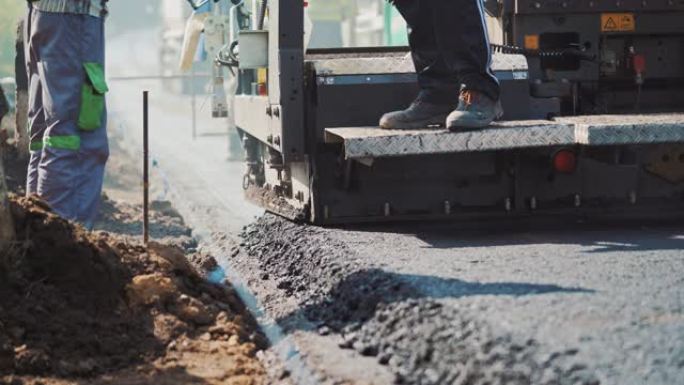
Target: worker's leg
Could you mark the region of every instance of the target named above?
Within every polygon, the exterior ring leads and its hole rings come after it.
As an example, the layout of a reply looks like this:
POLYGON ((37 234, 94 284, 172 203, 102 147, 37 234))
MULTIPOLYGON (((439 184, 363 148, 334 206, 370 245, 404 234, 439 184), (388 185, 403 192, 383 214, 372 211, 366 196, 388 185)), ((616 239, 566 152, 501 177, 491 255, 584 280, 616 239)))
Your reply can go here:
MULTIPOLYGON (((33 10, 31 16, 29 35, 27 43, 36 65, 42 103, 32 102, 34 113, 42 111, 45 121, 45 127, 42 139, 42 150, 38 165, 37 180, 37 194, 46 200, 57 213, 68 219, 76 219, 78 211, 77 195, 79 168, 82 162, 79 152, 80 144, 80 137, 77 125, 82 86, 84 81, 80 42, 84 16, 44 12, 33 10)), ((32 140, 35 146, 39 146, 39 131, 32 127, 32 140)), ((31 155, 35 163, 36 152, 31 155)))
MULTIPOLYGON (((97 215, 100 203, 105 167, 109 154, 106 126, 106 108, 101 115, 99 127, 87 130, 80 129, 81 147, 79 151, 81 160, 77 185, 77 197, 78 209, 77 220, 88 228, 92 227, 97 215)), ((104 71, 105 62, 104 23, 102 19, 89 16, 85 18, 81 43, 83 55, 82 62, 87 63, 98 63, 104 71)))
POLYGON ((0 125, 1 123, 3 118, 10 112, 10 108, 9 103, 4 93, 4 88, 3 90, 0 86, 0 125))
POLYGON ((15 139, 19 155, 21 159, 28 159, 29 155, 29 133, 27 127, 28 118, 27 114, 28 108, 28 79, 27 77, 24 38, 24 18, 18 24, 17 38, 15 46, 15 76, 16 82, 15 105, 15 124, 16 128, 15 135, 15 139))
POLYGON ((105 129, 106 125, 106 115, 103 115, 103 127, 95 132, 81 134, 81 148, 82 160, 78 184, 78 198, 79 208, 77 220, 88 228, 92 227, 99 211, 106 164, 109 155, 107 134, 105 129))
POLYGON ((43 138, 47 126, 44 113, 42 97, 43 91, 42 84, 38 69, 38 59, 37 52, 30 39, 33 27, 32 17, 33 11, 28 9, 24 24, 24 48, 25 66, 28 79, 28 107, 27 116, 29 133, 30 149, 29 161, 27 173, 27 178, 26 195, 37 194, 38 184, 38 168, 42 156, 43 138))
POLYGON ((396 0, 394 4, 405 20, 409 28, 409 41, 421 91, 420 99, 437 104, 456 104, 458 100, 458 95, 460 88, 460 83, 455 70, 445 61, 438 43, 438 38, 433 23, 432 0, 396 0))
POLYGON ((451 72, 455 73, 466 89, 481 92, 494 100, 499 100, 499 84, 491 69, 491 52, 485 19, 484 6, 481 0, 423 0, 420 2, 429 1, 432 14, 431 22, 440 52, 451 72))
POLYGON ((429 0, 397 0, 393 3, 409 25, 409 41, 421 91, 415 101, 406 110, 390 112, 384 115, 380 120, 380 127, 388 129, 415 129, 438 125, 444 125, 448 115, 458 103, 460 84, 456 77, 456 73, 449 68, 443 58, 439 48, 432 24, 432 15, 429 0))
POLYGON ((499 100, 500 91, 499 84, 491 69, 491 51, 485 19, 484 6, 482 0, 430 0, 432 15, 432 20, 438 45, 442 56, 447 64, 457 75, 463 87, 457 109, 447 117, 446 124, 449 129, 455 131, 482 128, 487 126, 503 114, 499 100))

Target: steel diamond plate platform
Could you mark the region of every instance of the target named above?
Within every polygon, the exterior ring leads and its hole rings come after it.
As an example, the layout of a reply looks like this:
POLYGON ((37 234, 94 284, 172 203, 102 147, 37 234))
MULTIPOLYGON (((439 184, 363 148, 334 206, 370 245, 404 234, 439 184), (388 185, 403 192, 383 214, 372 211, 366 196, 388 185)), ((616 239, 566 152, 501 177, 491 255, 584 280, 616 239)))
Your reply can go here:
POLYGON ((330 143, 344 142, 346 158, 371 158, 414 155, 481 151, 553 145, 569 145, 574 144, 574 125, 569 124, 539 121, 531 121, 524 124, 498 123, 490 128, 484 130, 464 133, 453 133, 443 129, 417 130, 385 130, 374 127, 336 128, 326 130, 326 141, 330 143))
POLYGON ((558 122, 576 124, 576 139, 579 144, 590 145, 648 144, 684 142, 684 114, 650 114, 648 115, 605 115, 557 118, 558 122))
POLYGON ((671 143, 684 142, 684 114, 663 114, 661 115, 615 116, 594 116, 567 118, 562 118, 552 121, 521 121, 499 122, 484 130, 460 133, 452 133, 443 129, 403 130, 385 130, 375 127, 330 128, 326 130, 325 139, 327 143, 344 143, 346 158, 351 159, 392 157, 427 154, 437 154, 484 151, 553 146, 580 145, 592 146, 609 145, 671 143))
MULTIPOLYGON (((312 55, 306 58, 307 64, 312 65, 315 69, 318 76, 356 75, 389 74, 398 74, 415 73, 415 67, 412 59, 409 53, 388 53, 381 56, 372 55, 370 56, 358 55, 312 55)), ((522 55, 517 55, 496 53, 492 55, 492 70, 495 72, 519 72, 527 74, 528 66, 526 58, 522 55)))

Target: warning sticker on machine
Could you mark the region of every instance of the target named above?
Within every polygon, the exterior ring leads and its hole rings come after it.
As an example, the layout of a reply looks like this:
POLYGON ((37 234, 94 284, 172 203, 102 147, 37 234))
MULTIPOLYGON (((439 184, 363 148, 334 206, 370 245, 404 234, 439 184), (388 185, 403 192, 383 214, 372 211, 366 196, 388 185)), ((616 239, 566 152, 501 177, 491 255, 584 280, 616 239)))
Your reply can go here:
POLYGON ((631 13, 605 13, 601 15, 601 32, 631 32, 636 30, 635 16, 631 13))

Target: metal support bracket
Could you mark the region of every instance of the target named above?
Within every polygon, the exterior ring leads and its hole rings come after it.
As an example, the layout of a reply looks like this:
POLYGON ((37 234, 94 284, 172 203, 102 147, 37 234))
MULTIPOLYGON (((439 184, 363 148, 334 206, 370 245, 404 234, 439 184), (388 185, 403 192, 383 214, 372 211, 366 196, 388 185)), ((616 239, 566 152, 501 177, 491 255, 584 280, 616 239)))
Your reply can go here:
POLYGON ((269 47, 278 47, 269 51, 269 84, 268 85, 270 104, 278 107, 278 116, 272 120, 273 129, 280 132, 282 154, 285 162, 303 160, 306 152, 305 145, 304 102, 303 80, 304 76, 304 44, 303 40, 304 32, 304 0, 275 0, 269 2, 269 47))

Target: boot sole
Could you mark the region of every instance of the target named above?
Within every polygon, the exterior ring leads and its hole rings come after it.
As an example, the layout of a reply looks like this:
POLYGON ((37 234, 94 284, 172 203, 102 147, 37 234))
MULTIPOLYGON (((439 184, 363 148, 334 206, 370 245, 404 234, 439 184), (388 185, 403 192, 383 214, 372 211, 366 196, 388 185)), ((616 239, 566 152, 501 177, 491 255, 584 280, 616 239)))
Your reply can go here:
POLYGON ((383 129, 390 130, 394 129, 398 130, 421 129, 428 129, 440 127, 443 128, 445 125, 445 121, 448 114, 447 114, 442 117, 426 119, 426 120, 410 122, 403 122, 392 126, 384 125, 380 124, 380 128, 383 129))
POLYGON ((463 124, 456 126, 450 126, 446 128, 452 132, 464 132, 475 131, 479 130, 484 129, 490 126, 493 122, 502 118, 504 114, 503 109, 499 107, 496 112, 496 116, 492 120, 488 122, 484 121, 478 122, 472 122, 472 124, 463 124))
POLYGON ((490 126, 493 121, 487 122, 484 121, 480 123, 475 122, 474 121, 472 125, 463 125, 463 124, 456 126, 452 126, 448 127, 448 130, 452 132, 465 132, 481 130, 486 128, 490 126))

